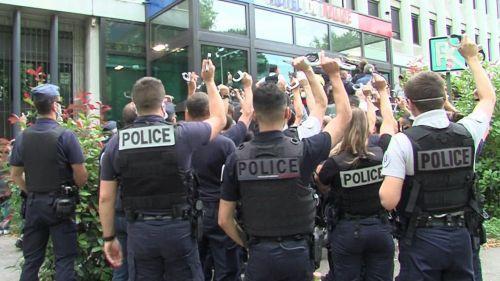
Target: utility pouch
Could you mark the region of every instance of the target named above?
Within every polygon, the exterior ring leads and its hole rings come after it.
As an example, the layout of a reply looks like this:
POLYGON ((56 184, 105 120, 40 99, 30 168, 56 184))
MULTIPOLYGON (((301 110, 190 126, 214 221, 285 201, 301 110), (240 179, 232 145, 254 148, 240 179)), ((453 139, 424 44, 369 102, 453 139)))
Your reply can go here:
POLYGON ((54 209, 57 216, 61 218, 67 218, 71 217, 74 213, 76 208, 76 204, 74 199, 69 197, 60 197, 55 199, 54 204, 54 209))

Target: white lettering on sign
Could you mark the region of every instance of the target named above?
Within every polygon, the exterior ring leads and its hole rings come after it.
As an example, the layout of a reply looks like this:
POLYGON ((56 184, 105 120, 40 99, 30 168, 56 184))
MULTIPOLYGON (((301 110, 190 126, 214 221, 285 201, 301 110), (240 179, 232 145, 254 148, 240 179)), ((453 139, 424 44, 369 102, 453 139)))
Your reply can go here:
POLYGON ((158 126, 151 126, 135 128, 131 128, 119 131, 119 150, 123 150, 141 148, 153 147, 170 146, 175 145, 175 136, 174 132, 175 130, 173 125, 162 125, 158 126))
POLYGON ((381 182, 383 180, 383 176, 381 175, 382 165, 379 165, 366 168, 347 171, 341 171, 340 174, 341 184, 343 188, 349 188, 381 182))

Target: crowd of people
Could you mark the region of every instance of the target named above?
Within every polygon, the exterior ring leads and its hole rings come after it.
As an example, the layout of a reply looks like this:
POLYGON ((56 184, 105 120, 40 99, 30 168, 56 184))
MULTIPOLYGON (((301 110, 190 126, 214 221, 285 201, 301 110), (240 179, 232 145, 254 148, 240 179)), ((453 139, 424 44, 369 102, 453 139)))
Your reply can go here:
MULTIPOLYGON (((188 98, 182 105, 175 106, 160 80, 152 77, 141 78, 133 85, 131 102, 124 107, 120 129, 113 120, 103 126, 106 138, 100 161, 99 211, 106 259, 114 269, 113 280, 298 280, 393 280, 395 247, 399 247, 400 273, 396 280, 482 280, 478 254, 482 212, 476 198, 474 164, 486 137, 496 100, 493 87, 477 56, 478 47, 464 36, 459 51, 467 62, 476 83, 477 105, 469 116, 461 116, 448 99, 443 78, 434 72, 422 72, 410 78, 396 95, 391 95, 390 86, 373 65, 363 62, 352 72, 344 69, 342 61, 319 54, 319 65, 312 66, 307 57, 296 57, 292 63, 295 70, 288 84, 276 66, 271 66, 268 75, 256 83, 248 73, 240 72, 240 89, 214 83, 215 67, 210 59, 203 60, 201 72, 187 72, 188 98), (324 245, 328 250, 329 273, 325 276, 314 276, 324 245), (396 120, 395 111, 404 113, 396 120)), ((11 178, 27 195, 22 249, 25 260, 20 280, 38 280, 38 271, 43 262, 48 238, 52 237, 56 268, 56 280, 75 280, 74 264, 77 253, 77 234, 74 219, 78 189, 87 183, 85 159, 75 134, 56 123, 61 111, 57 86, 45 84, 32 89, 32 96, 38 115, 37 121, 16 138, 10 158, 11 178)))

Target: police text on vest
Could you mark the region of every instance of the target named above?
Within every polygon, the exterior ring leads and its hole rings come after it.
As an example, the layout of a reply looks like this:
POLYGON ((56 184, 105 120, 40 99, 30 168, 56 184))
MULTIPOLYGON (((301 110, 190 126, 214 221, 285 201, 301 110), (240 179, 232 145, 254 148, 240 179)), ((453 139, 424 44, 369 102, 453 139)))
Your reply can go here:
POLYGON ((382 165, 379 165, 366 168, 347 171, 341 171, 340 174, 341 184, 343 188, 348 188, 360 186, 367 185, 383 181, 383 176, 381 175, 382 165))
POLYGON ((282 179, 299 177, 300 175, 299 158, 264 158, 262 159, 241 160, 237 162, 237 170, 238 180, 242 181, 257 180, 282 179))
POLYGON ((119 132, 119 150, 123 150, 141 148, 153 147, 170 146, 175 145, 174 126, 170 125, 161 125, 157 126, 150 126, 126 129, 119 132))
POLYGON ((455 148, 435 150, 419 151, 417 154, 417 169, 420 171, 427 171, 449 169, 465 167, 472 167, 473 159, 472 147, 458 147, 460 148, 455 148))

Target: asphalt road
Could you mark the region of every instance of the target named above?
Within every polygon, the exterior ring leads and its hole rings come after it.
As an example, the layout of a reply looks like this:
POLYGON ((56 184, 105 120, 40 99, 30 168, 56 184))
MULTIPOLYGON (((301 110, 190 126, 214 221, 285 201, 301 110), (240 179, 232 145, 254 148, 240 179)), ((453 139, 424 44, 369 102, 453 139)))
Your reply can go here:
MULTIPOLYGON (((16 266, 19 262, 21 256, 21 252, 15 248, 14 244, 16 240, 13 236, 0 236, 0 281, 10 281, 19 280, 20 271, 16 266)), ((483 271, 483 281, 500 281, 500 248, 481 249, 481 255, 483 271)), ((326 252, 324 252, 322 264, 319 271, 325 274, 328 272, 328 264, 326 258, 326 252)), ((396 260, 395 272, 399 272, 399 265, 396 260)))

